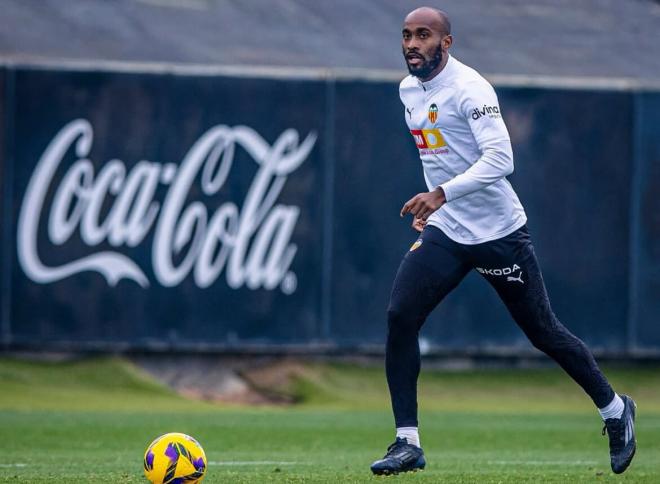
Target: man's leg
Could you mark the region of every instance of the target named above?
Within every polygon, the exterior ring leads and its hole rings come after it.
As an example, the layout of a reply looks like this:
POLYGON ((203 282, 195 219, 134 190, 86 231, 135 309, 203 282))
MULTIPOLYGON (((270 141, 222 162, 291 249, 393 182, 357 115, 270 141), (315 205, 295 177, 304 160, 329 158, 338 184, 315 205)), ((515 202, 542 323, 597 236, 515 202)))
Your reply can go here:
POLYGON ((416 388, 420 367, 420 355, 418 341, 418 334, 428 315, 441 301, 464 277, 470 269, 468 263, 461 258, 459 245, 447 238, 437 227, 428 226, 403 259, 395 279, 387 312, 388 320, 388 329, 386 349, 386 374, 391 396, 396 427, 417 427, 417 395, 416 388))
POLYGON ((571 333, 557 318, 551 308, 550 303, 530 238, 528 232, 523 228, 506 237, 474 247, 474 263, 478 270, 496 290, 516 322, 524 332, 534 346, 555 360, 585 391, 599 408, 606 407, 612 400, 614 393, 607 380, 598 367, 591 353, 582 341, 571 333))
POLYGON ((388 309, 388 330, 386 348, 386 373, 397 431, 397 439, 383 459, 374 462, 371 468, 375 474, 389 474, 422 468, 425 464, 417 433, 417 381, 420 370, 420 356, 418 340, 419 331, 429 314, 450 291, 460 282, 470 269, 460 245, 450 240, 437 227, 427 226, 402 261, 394 282, 388 309))
POLYGON ((542 276, 527 229, 523 228, 502 239, 475 246, 472 251, 474 265, 496 290, 516 322, 524 332, 534 346, 555 360, 586 392, 600 411, 610 431, 610 443, 612 458, 612 467, 615 472, 623 472, 634 455, 634 433, 632 427, 634 416, 634 402, 628 397, 621 398, 614 392, 586 345, 569 331, 557 318, 551 308, 542 276), (608 423, 625 426, 619 442, 613 442, 613 433, 608 423), (619 422, 626 411, 629 422, 619 422))

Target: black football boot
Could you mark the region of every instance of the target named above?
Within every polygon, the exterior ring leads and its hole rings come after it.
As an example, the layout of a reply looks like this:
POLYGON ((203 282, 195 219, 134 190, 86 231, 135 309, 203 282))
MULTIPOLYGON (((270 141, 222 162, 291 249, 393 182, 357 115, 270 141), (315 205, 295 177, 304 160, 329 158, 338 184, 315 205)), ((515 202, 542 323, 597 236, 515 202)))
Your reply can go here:
POLYGON ((620 395, 624 403, 624 409, 621 418, 606 419, 602 434, 608 433, 609 440, 611 463, 611 467, 614 473, 619 474, 626 470, 634 457, 636 449, 636 442, 634 428, 636 405, 632 398, 625 395, 620 395))
POLYGON ((419 447, 407 443, 407 439, 397 437, 395 442, 388 447, 386 455, 381 459, 374 462, 371 466, 372 472, 377 475, 384 475, 397 474, 402 472, 415 471, 424 469, 426 463, 423 450, 419 447))

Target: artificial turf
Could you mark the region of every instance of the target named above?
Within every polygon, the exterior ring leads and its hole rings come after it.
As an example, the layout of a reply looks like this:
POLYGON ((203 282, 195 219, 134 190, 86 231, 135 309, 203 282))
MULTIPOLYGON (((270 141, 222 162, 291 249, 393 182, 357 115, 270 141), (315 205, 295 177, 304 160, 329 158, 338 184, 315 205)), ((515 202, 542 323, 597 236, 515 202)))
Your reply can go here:
POLYGON ((123 359, 101 359, 64 363, 31 363, 6 359, 0 361, 0 482, 146 483, 141 471, 144 449, 154 437, 173 430, 195 436, 204 447, 210 464, 204 483, 255 483, 264 482, 335 483, 399 481, 463 483, 530 482, 660 482, 660 370, 656 368, 608 369, 607 373, 617 389, 632 394, 638 402, 638 454, 627 473, 617 476, 609 470, 606 438, 600 435, 601 422, 588 400, 560 370, 425 371, 420 384, 421 437, 429 466, 422 472, 387 478, 372 477, 368 468, 371 461, 381 456, 393 438, 384 377, 380 368, 362 368, 349 365, 310 364, 280 391, 293 393, 299 403, 292 406, 241 407, 186 400, 153 381, 123 359))

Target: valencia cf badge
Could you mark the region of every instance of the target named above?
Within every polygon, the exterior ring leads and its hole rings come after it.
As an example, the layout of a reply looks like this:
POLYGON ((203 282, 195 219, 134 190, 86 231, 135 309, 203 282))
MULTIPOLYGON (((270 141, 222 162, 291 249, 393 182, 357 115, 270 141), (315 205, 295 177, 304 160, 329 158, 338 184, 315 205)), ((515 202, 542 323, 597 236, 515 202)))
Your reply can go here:
POLYGON ((412 245, 409 251, 411 251, 411 252, 415 250, 421 246, 423 242, 424 241, 420 238, 412 245))
POLYGON ((431 123, 435 123, 437 121, 438 113, 438 109, 437 105, 434 103, 430 105, 428 113, 428 118, 431 123))

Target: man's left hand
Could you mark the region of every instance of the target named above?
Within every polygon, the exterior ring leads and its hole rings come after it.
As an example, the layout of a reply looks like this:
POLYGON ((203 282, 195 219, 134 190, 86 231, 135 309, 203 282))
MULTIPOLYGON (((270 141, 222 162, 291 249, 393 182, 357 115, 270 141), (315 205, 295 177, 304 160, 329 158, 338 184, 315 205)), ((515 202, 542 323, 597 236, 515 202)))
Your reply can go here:
POLYGON ((404 204, 399 215, 402 217, 409 212, 416 218, 426 221, 429 216, 443 205, 446 201, 444 192, 442 188, 439 187, 430 192, 420 193, 416 195, 404 204))

